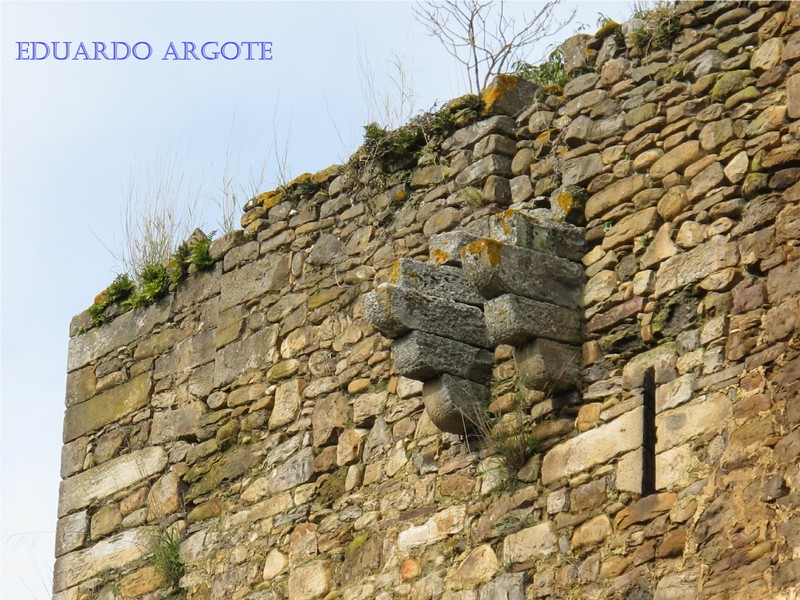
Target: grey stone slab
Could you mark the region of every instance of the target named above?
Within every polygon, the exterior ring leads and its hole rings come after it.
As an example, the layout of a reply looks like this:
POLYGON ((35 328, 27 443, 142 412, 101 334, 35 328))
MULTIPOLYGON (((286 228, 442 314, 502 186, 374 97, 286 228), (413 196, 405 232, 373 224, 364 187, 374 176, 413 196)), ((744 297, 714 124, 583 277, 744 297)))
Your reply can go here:
POLYGON ((454 149, 459 149, 469 147, 482 138, 492 133, 497 133, 505 135, 512 135, 516 127, 516 123, 515 119, 509 116, 499 115, 478 122, 458 130, 449 138, 443 144, 443 149, 447 151, 454 149))
POLYGON ((395 338, 402 336, 413 330, 418 330, 463 342, 471 345, 485 348, 490 346, 489 338, 483 318, 483 313, 479 308, 440 298, 425 295, 413 290, 403 288, 390 284, 382 284, 375 290, 365 295, 365 311, 370 323, 386 337, 395 338))
POLYGON ((485 298, 493 298, 506 293, 511 293, 532 299, 577 309, 580 305, 581 292, 584 275, 583 268, 578 264, 551 254, 517 246, 512 246, 490 239, 482 239, 465 246, 461 251, 464 275, 480 292, 485 298))
POLYGON ((152 331, 154 327, 167 321, 171 317, 173 295, 170 295, 149 306, 137 308, 121 315, 109 323, 92 329, 83 334, 70 338, 69 345, 67 371, 71 372, 122 346, 130 345, 136 339, 145 337, 152 331))
POLYGON ((56 560, 54 569, 53 592, 60 592, 107 571, 122 570, 148 556, 152 553, 153 541, 156 529, 152 527, 143 527, 126 531, 100 542, 89 548, 63 555, 56 560))
POLYGON ((487 386, 479 383, 447 374, 425 382, 423 386, 423 402, 431 420, 440 430, 451 433, 461 434, 481 429, 481 423, 485 423, 490 394, 487 386))
POLYGON ((138 483, 163 470, 167 463, 167 452, 161 447, 148 447, 114 459, 62 481, 60 485, 59 496, 58 516, 62 517, 76 510, 87 507, 93 502, 107 497, 138 483))
POLYGON ((480 239, 482 237, 468 232, 459 230, 447 232, 432 236, 429 240, 429 254, 433 262, 437 265, 442 265, 461 266, 461 260, 460 251, 465 246, 480 239))
POLYGON ((402 288, 411 289, 430 296, 452 300, 460 303, 478 306, 482 306, 485 300, 471 282, 466 279, 462 270, 456 267, 445 265, 435 266, 408 258, 400 258, 395 265, 390 276, 390 282, 402 288))
POLYGON ((277 355, 278 326, 274 325, 260 330, 252 335, 239 341, 231 343, 216 352, 214 368, 214 386, 220 386, 225 385, 240 375, 248 371, 260 369, 265 370, 273 364, 277 355))
POLYGON ((519 379, 525 387, 546 392, 559 392, 574 389, 579 383, 581 376, 581 346, 564 344, 546 339, 537 339, 514 350, 514 356, 516 368, 519 379))
POLYGON ((510 209, 492 216, 489 220, 489 237, 507 244, 519 246, 553 254, 577 262, 581 261, 586 252, 585 231, 581 228, 569 224, 546 220, 517 210, 510 209))
POLYGON ((444 373, 482 383, 490 377, 494 363, 494 355, 486 350, 470 346, 460 342, 418 331, 414 331, 391 344, 397 370, 404 376, 422 381, 426 381, 444 373))
POLYGON ((506 177, 512 177, 511 165, 512 159, 506 156, 492 154, 480 159, 469 166, 456 176, 456 183, 461 186, 480 185, 491 175, 500 175, 506 177))
POLYGON ((516 345, 533 338, 542 338, 574 344, 580 343, 582 339, 580 314, 574 310, 510 294, 506 294, 486 302, 484 309, 485 320, 493 343, 516 345))
POLYGON ((77 439, 85 434, 99 429, 147 405, 149 400, 152 384, 149 373, 144 373, 130 381, 123 383, 84 402, 69 407, 65 413, 63 433, 63 439, 65 443, 77 439))
POLYGON ((278 291, 284 288, 288 283, 290 271, 290 254, 268 254, 258 260, 246 264, 232 271, 226 273, 222 276, 219 312, 232 306, 260 296, 269 291, 278 291))

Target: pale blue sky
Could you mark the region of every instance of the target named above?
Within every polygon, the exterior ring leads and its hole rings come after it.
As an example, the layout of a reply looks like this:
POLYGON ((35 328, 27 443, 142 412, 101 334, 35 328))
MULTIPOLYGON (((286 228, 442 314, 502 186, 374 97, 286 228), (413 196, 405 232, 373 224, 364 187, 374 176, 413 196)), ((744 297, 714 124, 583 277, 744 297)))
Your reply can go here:
MULTIPOLYGON (((185 171, 188 181, 201 186, 207 231, 218 227, 217 199, 230 146, 229 174, 238 175, 237 185, 247 187, 252 166, 257 172, 275 139, 292 175, 317 170, 345 159, 360 144, 363 125, 373 117, 363 95, 359 51, 375 71, 375 88, 381 96, 394 91, 388 79, 393 55, 400 57, 413 83, 417 112, 468 91, 458 66, 413 18, 413 3, 402 2, 3 2, 0 6, 2 69, 0 164, 0 295, 2 356, 0 378, 0 522, 2 550, 1 596, 10 600, 49 597, 58 488, 68 332, 70 317, 86 308, 121 268, 106 246, 117 253, 121 247, 124 194, 132 173, 139 179, 163 156, 185 171), (17 61, 17 41, 148 41, 155 51, 148 61, 17 61), (159 61, 170 41, 272 41, 273 61, 159 61)), ((585 2, 564 2, 562 13, 578 8, 576 20, 565 31, 533 50, 527 60, 535 62, 545 55, 548 45, 573 33, 581 22, 594 32, 599 11, 619 21, 632 11, 627 2, 585 2)), ((272 159, 261 191, 276 187, 276 165, 272 159)), ((539 2, 513 2, 514 11, 535 10, 539 2)))

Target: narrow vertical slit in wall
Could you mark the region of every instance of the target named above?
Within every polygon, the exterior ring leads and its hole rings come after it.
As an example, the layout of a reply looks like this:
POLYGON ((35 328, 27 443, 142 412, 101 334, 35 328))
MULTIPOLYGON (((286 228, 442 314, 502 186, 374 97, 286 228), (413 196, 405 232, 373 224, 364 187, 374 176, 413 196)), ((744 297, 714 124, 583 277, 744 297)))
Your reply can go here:
POLYGON ((642 496, 653 494, 656 490, 656 476, 655 453, 656 436, 655 415, 655 371, 652 366, 644 373, 643 396, 643 432, 642 455, 642 496))

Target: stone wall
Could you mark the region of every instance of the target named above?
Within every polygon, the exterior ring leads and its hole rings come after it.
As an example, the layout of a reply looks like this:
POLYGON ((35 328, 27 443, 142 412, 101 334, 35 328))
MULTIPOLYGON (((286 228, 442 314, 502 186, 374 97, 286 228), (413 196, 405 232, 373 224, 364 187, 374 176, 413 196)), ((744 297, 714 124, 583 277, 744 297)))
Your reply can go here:
POLYGON ((84 312, 71 325, 54 590, 56 600, 133 599, 442 599, 621 598, 796 599, 800 582, 800 98, 800 3, 684 3, 676 5, 682 31, 667 50, 635 45, 637 21, 572 38, 563 45, 572 79, 564 88, 533 92, 522 82, 502 76, 485 97, 485 117, 391 167, 337 166, 300 180, 289 191, 264 194, 248 202, 240 230, 213 241, 214 267, 193 274, 155 304, 119 315, 97 328, 84 312), (431 397, 459 403, 470 380, 480 388, 472 403, 491 405, 491 431, 532 432, 538 450, 516 473, 504 473, 495 445, 458 432, 424 409, 431 397), (183 576, 174 590, 150 559, 167 526, 179 537, 183 576), (434 338, 433 345, 415 344, 421 370, 411 369, 372 323, 398 340, 434 338), (452 367, 473 367, 454 374, 429 358, 451 342, 473 349, 452 367), (583 321, 574 336, 565 315, 543 330, 546 307, 562 307, 583 321), (504 298, 504 328, 492 330, 489 303, 504 298), (561 276, 581 260, 583 274, 561 276), (441 373, 457 376, 463 387, 449 385, 441 373))

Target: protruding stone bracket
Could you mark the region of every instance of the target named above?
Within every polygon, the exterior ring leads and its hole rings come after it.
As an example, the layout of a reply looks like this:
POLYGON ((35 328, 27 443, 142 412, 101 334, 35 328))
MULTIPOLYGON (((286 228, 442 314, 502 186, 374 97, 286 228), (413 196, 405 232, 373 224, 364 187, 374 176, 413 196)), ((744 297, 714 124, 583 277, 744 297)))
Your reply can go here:
POLYGON ((388 282, 379 286, 364 299, 368 319, 382 334, 395 340, 393 350, 396 368, 404 376, 423 381, 423 400, 431 420, 443 431, 462 434, 474 428, 489 402, 488 382, 494 366, 493 348, 500 344, 514 344, 518 378, 527 388, 550 392, 564 392, 576 387, 580 378, 580 345, 582 338, 580 303, 584 274, 579 261, 583 255, 583 233, 578 227, 537 219, 518 211, 509 210, 488 219, 489 237, 479 237, 461 230, 433 236, 428 244, 432 265, 404 258, 396 263, 388 282))

